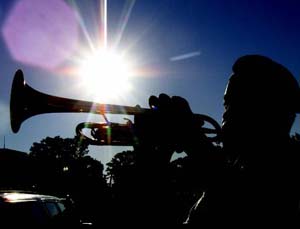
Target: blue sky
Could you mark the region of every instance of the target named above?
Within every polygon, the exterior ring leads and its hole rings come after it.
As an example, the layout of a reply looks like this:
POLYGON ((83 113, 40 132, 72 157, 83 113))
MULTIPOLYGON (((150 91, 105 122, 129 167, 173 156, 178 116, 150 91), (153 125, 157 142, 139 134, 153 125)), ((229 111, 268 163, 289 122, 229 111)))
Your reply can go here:
MULTIPOLYGON (((300 2, 296 0, 250 0, 228 1, 206 0, 139 0, 133 1, 107 0, 107 42, 109 47, 119 40, 116 50, 129 56, 135 68, 139 70, 135 76, 129 79, 133 90, 101 102, 133 106, 138 104, 146 108, 148 97, 153 94, 165 93, 184 97, 188 100, 193 111, 209 115, 221 123, 223 95, 226 84, 231 71, 231 66, 238 57, 247 54, 260 54, 268 56, 286 66, 299 81, 300 67, 299 63, 300 51, 300 2)), ((74 68, 80 50, 99 40, 100 15, 100 0, 81 1, 77 0, 67 1, 46 1, 35 0, 38 4, 32 4, 28 11, 46 13, 46 9, 65 9, 63 16, 49 20, 49 28, 45 26, 50 38, 43 43, 43 51, 39 46, 41 39, 37 40, 33 39, 23 47, 28 56, 43 54, 39 63, 26 62, 24 56, 16 58, 6 40, 4 33, 8 19, 17 5, 22 2, 34 0, 22 0, 18 1, 0 1, 0 24, 2 33, 0 39, 0 110, 1 114, 0 133, 0 145, 6 138, 6 147, 27 152, 32 144, 48 136, 74 137, 77 123, 89 120, 102 121, 98 115, 82 114, 48 114, 36 116, 24 121, 18 134, 13 134, 10 128, 9 113, 10 90, 14 72, 20 68, 24 71, 26 80, 34 89, 54 95, 92 101, 93 96, 80 86, 80 78, 66 74, 62 69, 74 68), (58 59, 55 55, 58 47, 65 51, 63 57, 57 65, 48 67, 58 59), (74 12, 76 21, 68 20, 74 12)), ((106 147, 90 147, 90 154, 105 163, 116 153, 126 148, 104 146, 106 147)), ((36 30, 27 24, 18 35, 22 38, 27 37, 36 30)), ((299 131, 299 116, 293 131, 299 131)), ((113 116, 112 119, 121 120, 123 116, 113 116)), ((25 21, 32 14, 28 13, 21 22, 25 21)), ((16 27, 10 26, 9 30, 18 31, 16 27)), ((51 10, 54 15, 60 10, 51 10)))

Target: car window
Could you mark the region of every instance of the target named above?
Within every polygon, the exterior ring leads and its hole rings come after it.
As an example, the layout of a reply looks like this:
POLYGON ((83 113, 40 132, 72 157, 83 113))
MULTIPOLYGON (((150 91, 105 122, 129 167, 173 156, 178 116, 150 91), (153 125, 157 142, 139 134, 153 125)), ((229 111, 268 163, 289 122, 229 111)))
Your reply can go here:
POLYGON ((60 212, 60 211, 56 203, 54 202, 46 202, 45 204, 50 216, 53 217, 57 216, 60 212))
POLYGON ((61 212, 64 212, 66 209, 65 205, 63 203, 59 202, 57 204, 61 212))

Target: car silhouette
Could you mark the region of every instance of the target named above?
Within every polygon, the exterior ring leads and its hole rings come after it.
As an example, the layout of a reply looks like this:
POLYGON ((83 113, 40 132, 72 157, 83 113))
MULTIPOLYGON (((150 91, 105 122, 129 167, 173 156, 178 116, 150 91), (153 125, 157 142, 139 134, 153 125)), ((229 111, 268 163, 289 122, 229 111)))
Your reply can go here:
POLYGON ((81 222, 74 209, 71 202, 64 198, 60 198, 55 196, 38 194, 19 191, 4 191, 0 193, 0 228, 11 228, 20 226, 23 228, 31 227, 29 228, 59 228, 63 226, 70 228, 80 228, 84 227, 91 226, 89 223, 85 223, 81 222))

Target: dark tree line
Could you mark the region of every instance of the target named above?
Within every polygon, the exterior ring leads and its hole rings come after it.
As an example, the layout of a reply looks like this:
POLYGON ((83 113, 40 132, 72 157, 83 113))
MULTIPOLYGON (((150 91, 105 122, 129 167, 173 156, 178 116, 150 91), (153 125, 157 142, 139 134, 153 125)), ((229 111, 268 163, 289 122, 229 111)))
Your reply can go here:
POLYGON ((102 163, 88 155, 88 145, 83 142, 81 142, 79 138, 63 138, 56 136, 55 138, 47 137, 39 142, 35 142, 30 149, 29 158, 30 156, 33 166, 33 173, 35 190, 41 193, 49 194, 64 197, 68 196, 72 198, 82 218, 85 218, 90 221, 94 221, 102 216, 106 210, 108 198, 108 189, 103 172, 104 167, 102 163))
POLYGON ((103 171, 103 164, 87 155, 88 153, 88 146, 81 142, 76 138, 62 138, 57 136, 53 138, 47 137, 38 143, 33 143, 29 155, 33 162, 37 172, 35 177, 36 179, 36 188, 42 191, 53 192, 56 194, 63 193, 72 192, 76 186, 80 184, 79 180, 85 181, 88 179, 92 178, 100 182, 104 182, 103 171))
MULTIPOLYGON (((134 150, 121 152, 116 154, 107 165, 105 173, 103 164, 99 161, 89 156, 88 145, 76 138, 62 138, 58 136, 54 137, 47 137, 39 142, 33 143, 29 155, 22 154, 22 160, 16 160, 15 156, 10 161, 14 160, 18 169, 14 169, 15 173, 4 173, 12 165, 6 164, 2 161, 2 168, 5 180, 2 178, 1 184, 6 184, 5 188, 20 189, 29 189, 33 187, 36 192, 46 194, 50 194, 63 197, 69 196, 73 199, 76 206, 81 217, 98 225, 106 224, 106 225, 128 219, 132 219, 131 211, 134 207, 134 201, 143 201, 147 207, 149 197, 152 193, 152 190, 146 190, 142 188, 146 183, 137 165, 137 154, 141 153, 134 150)), ((163 187, 153 188, 153 191, 163 192, 168 198, 170 215, 173 215, 173 222, 180 224, 185 220, 190 208, 203 193, 203 188, 201 185, 201 173, 195 172, 192 159, 187 156, 170 162, 165 170, 163 187)), ((294 138, 299 145, 300 139, 299 134, 295 134, 294 138)), ((154 159, 152 167, 154 171, 156 167, 154 159)), ((155 172, 152 176, 158 176, 155 172)), ((9 151, 9 156, 13 153, 9 151)), ((156 185, 155 181, 152 185, 156 185)), ((158 181, 157 185, 161 185, 158 181)))
MULTIPOLYGON (((151 170, 147 177, 143 177, 141 170, 137 164, 138 153, 142 153, 135 150, 121 152, 116 154, 107 165, 105 173, 103 164, 99 161, 89 156, 88 146, 85 142, 81 142, 79 138, 62 138, 57 136, 55 137, 47 137, 39 142, 33 143, 28 156, 30 163, 29 169, 31 174, 30 181, 35 191, 45 194, 49 194, 64 197, 69 196, 73 199, 81 217, 98 224, 109 224, 116 219, 123 220, 132 219, 131 212, 136 207, 134 204, 138 206, 140 201, 147 203, 152 194, 157 196, 168 203, 170 214, 174 222, 179 224, 183 222, 186 217, 191 206, 202 194, 203 190, 201 186, 200 174, 193 170, 194 163, 188 156, 171 161, 163 171, 162 177, 155 171, 156 167, 155 160, 152 161, 153 175, 151 170), (153 176, 154 180, 147 182, 148 178, 153 176)), ((26 183, 26 189, 31 186, 26 183)))

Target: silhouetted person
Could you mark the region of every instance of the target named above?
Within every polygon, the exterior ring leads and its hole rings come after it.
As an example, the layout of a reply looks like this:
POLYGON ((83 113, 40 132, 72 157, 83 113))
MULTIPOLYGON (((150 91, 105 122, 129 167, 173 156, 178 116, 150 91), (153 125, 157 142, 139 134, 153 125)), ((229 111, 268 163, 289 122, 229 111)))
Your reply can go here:
POLYGON ((236 226, 242 228, 252 225, 258 226, 283 225, 287 228, 295 223, 299 224, 299 175, 300 163, 299 158, 300 148, 290 136, 290 131, 296 115, 300 110, 300 91, 298 83, 290 72, 283 66, 266 57, 257 55, 247 55, 238 59, 233 66, 233 73, 230 78, 224 96, 224 110, 222 125, 223 151, 227 156, 218 178, 211 183, 202 197, 192 208, 187 222, 192 225, 204 225, 208 223, 212 225, 236 226))
POLYGON ((162 225, 177 223, 176 207, 168 174, 168 164, 174 151, 185 151, 190 159, 190 175, 197 177, 200 188, 204 191, 202 196, 191 209, 187 223, 193 225, 216 225, 244 227, 251 224, 260 226, 278 223, 283 223, 287 226, 296 223, 299 219, 299 201, 300 191, 298 187, 300 161, 298 155, 300 151, 299 146, 290 136, 290 131, 296 115, 300 110, 300 90, 297 82, 293 76, 286 68, 266 57, 255 55, 248 55, 238 59, 233 67, 233 72, 224 95, 224 109, 222 128, 223 149, 216 147, 202 132, 202 122, 195 118, 186 100, 176 96, 170 97, 162 93, 159 97, 150 96, 149 103, 154 112, 135 116, 135 132, 137 139, 135 147, 137 154, 137 172, 132 183, 132 189, 127 189, 128 199, 123 203, 124 211, 124 219, 130 223, 162 225))

